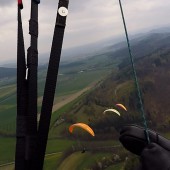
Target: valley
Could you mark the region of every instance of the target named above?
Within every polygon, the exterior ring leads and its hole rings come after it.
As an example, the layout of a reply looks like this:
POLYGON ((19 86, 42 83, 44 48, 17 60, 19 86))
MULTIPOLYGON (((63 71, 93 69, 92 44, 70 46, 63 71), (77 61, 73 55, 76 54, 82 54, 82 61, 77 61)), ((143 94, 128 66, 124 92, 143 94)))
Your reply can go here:
MULTIPOLYGON (((86 169, 94 169, 104 165, 105 170, 113 169, 118 170, 125 166, 124 161, 127 156, 131 157, 128 152, 123 149, 118 141, 119 134, 118 132, 125 124, 132 123, 142 125, 142 120, 137 96, 134 81, 133 75, 126 47, 119 44, 120 48, 113 52, 111 46, 107 51, 100 54, 96 54, 84 59, 64 64, 60 66, 55 98, 47 148, 44 170, 51 170, 55 169, 62 170, 68 166, 75 170, 86 169), (81 131, 77 131, 73 135, 68 132, 68 127, 72 124, 78 122, 83 122, 89 124, 95 132, 95 138, 90 137, 89 135, 81 131), (128 112, 123 111, 118 109, 122 116, 110 115, 103 116, 102 113, 106 108, 115 108, 115 103, 122 103, 128 108, 128 112), (83 155, 81 152, 83 147, 88 149, 83 155), (115 159, 114 154, 119 155, 119 159, 115 159), (114 152, 111 148, 115 148, 114 152)), ((149 127, 157 130, 166 136, 169 136, 170 124, 170 111, 169 107, 170 81, 170 45, 169 47, 170 38, 169 33, 165 34, 153 34, 140 39, 133 40, 133 46, 134 50, 136 71, 138 76, 149 127)), ((16 108, 16 86, 15 84, 16 76, 0 79, 0 155, 0 165, 14 161, 15 148, 16 108)), ((40 112, 42 98, 46 74, 46 64, 39 69, 38 94, 38 104, 40 112)))

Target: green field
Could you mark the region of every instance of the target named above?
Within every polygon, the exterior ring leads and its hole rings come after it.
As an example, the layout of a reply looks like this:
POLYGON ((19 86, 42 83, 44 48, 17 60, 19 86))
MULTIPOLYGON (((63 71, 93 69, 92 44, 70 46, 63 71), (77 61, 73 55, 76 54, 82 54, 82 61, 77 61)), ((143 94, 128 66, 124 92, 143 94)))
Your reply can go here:
MULTIPOLYGON (((101 80, 107 76, 112 70, 115 66, 115 63, 110 63, 108 58, 104 55, 98 55, 96 56, 92 56, 91 58, 82 60, 81 62, 79 61, 63 66, 60 67, 56 90, 56 94, 55 98, 61 96, 71 94, 73 94, 87 87, 95 82, 97 82, 101 80)), ((1 84, 0 89, 0 132, 4 132, 10 134, 15 132, 16 107, 16 85, 14 80, 12 84, 8 82, 10 81, 6 80, 3 81, 3 87, 1 84), (5 87, 5 81, 7 85, 5 87)), ((46 68, 44 67, 45 68, 39 70, 38 77, 38 96, 39 98, 43 95, 46 76, 46 68)), ((41 100, 37 103, 39 103, 39 109, 41 105, 41 100)), ((11 78, 11 79, 15 80, 15 78, 11 78)))
MULTIPOLYGON (((139 115, 135 111, 139 106, 136 97, 132 69, 130 65, 126 47, 120 43, 117 51, 113 51, 114 46, 110 46, 107 51, 102 52, 106 54, 96 54, 84 59, 78 59, 73 62, 70 60, 60 65, 55 97, 54 102, 54 111, 52 115, 44 165, 44 170, 90 170, 94 169, 115 170, 123 170, 128 168, 127 162, 133 165, 133 160, 139 160, 126 151, 120 144, 118 140, 119 130, 122 126, 121 119, 123 123, 139 120, 139 115), (108 116, 102 117, 101 114, 105 108, 113 107, 116 101, 122 102, 129 107, 126 116, 113 119, 108 116), (77 122, 81 122, 89 124, 93 129, 95 133, 95 137, 91 136, 85 131, 75 129, 73 133, 69 133, 68 129, 71 124, 77 122), (64 103, 65 98, 73 97, 74 94, 76 97, 64 103), (61 104, 58 110, 56 103, 61 104), (129 161, 124 162, 128 156, 129 161), (129 119, 130 114, 132 117, 129 119), (75 95, 77 92, 79 95, 75 95)), ((167 116, 169 103, 163 102, 165 107, 159 107, 159 99, 166 99, 168 91, 161 83, 167 85, 169 82, 167 78, 168 74, 169 50, 163 42, 169 42, 166 35, 161 35, 155 34, 155 36, 147 36, 142 41, 140 39, 133 40, 134 54, 135 58, 134 60, 138 77, 143 84, 140 85, 142 94, 142 99, 145 105, 145 109, 151 119, 151 123, 156 124, 162 123, 158 128, 162 131, 170 127, 170 122, 167 116), (149 91, 159 95, 151 98, 149 91), (154 107, 153 102, 157 103, 158 107, 154 107), (162 112, 163 114, 157 113, 157 110, 162 112), (156 88, 151 88, 154 84, 156 88), (141 50, 138 46, 142 47, 141 50)), ((14 170, 15 143, 16 141, 15 135, 16 123, 16 76, 12 77, 5 77, 0 80, 0 169, 5 170, 14 170), (10 162, 10 165, 2 166, 2 165, 10 162)), ((40 112, 47 70, 47 66, 44 65, 39 68, 38 77, 38 112, 40 112)), ((169 138, 170 133, 162 134, 169 138)))
POLYGON ((123 170, 123 163, 120 163, 110 166, 104 170, 123 170))
POLYGON ((93 166, 94 162, 98 162, 104 158, 111 155, 111 153, 96 153, 86 152, 82 154, 81 152, 76 152, 72 154, 63 161, 59 167, 59 168, 56 169, 61 170, 67 170, 65 169, 74 170, 81 170, 91 168, 89 167, 93 166))
POLYGON ((72 170, 76 170, 80 169, 81 166, 82 170, 85 166, 86 165, 90 164, 92 161, 93 163, 92 156, 90 153, 86 153, 82 154, 81 152, 76 152, 78 153, 75 153, 71 155, 63 161, 61 165, 59 166, 58 170, 63 170, 67 169, 72 170))
MULTIPOLYGON (((84 88, 88 86, 92 83, 98 81, 104 77, 109 73, 109 70, 98 70, 100 71, 88 72, 80 74, 73 75, 69 75, 63 76, 66 78, 59 78, 58 84, 57 85, 56 94, 57 98, 59 96, 70 94, 72 94, 83 89, 84 88), (68 80, 67 78, 68 76, 68 80)), ((15 132, 15 128, 16 110, 16 94, 15 96, 16 90, 14 85, 11 86, 3 87, 3 89, 0 89, 0 131, 3 131, 10 134, 15 132)), ((41 97, 43 93, 44 83, 45 80, 43 80, 43 81, 39 83, 39 97, 41 97)))
POLYGON ((15 139, 13 138, 1 137, 0 140, 0 156, 1 154, 0 160, 0 164, 2 164, 14 161, 15 151, 15 139))
MULTIPOLYGON (((106 56, 97 56, 96 58, 92 58, 88 60, 85 60, 81 63, 73 63, 66 67, 61 67, 59 72, 58 81, 56 91, 56 97, 72 94, 81 90, 95 83, 95 84, 105 78, 111 71, 114 66, 115 68, 115 63, 110 64, 108 60, 105 60, 105 64, 103 61, 106 56)), ((46 153, 52 155, 47 155, 45 161, 44 169, 49 170, 55 169, 59 161, 62 157, 63 152, 68 148, 73 145, 77 144, 77 140, 60 139, 56 138, 57 133, 59 129, 55 130, 53 126, 58 116, 72 108, 73 105, 82 98, 85 96, 83 95, 74 100, 69 103, 57 111, 52 115, 51 127, 50 136, 49 134, 50 139, 48 140, 47 149, 46 153)), ((13 78, 13 85, 10 81, 10 84, 8 82, 5 84, 9 84, 5 86, 3 81, 3 86, 0 87, 0 134, 7 135, 11 135, 15 134, 16 124, 16 91, 15 78, 13 78)), ((15 151, 15 138, 9 137, 0 137, 0 164, 3 164, 14 161, 15 151)), ((38 97, 41 97, 43 95, 46 73, 46 69, 40 70, 39 74, 38 87, 38 97)), ((65 129, 65 124, 60 126, 61 131, 64 127, 65 129)), ((10 164, 7 169, 13 167, 10 164)), ((41 104, 39 101, 39 109, 41 104)), ((3 167, 4 169, 7 167, 3 167)))
MULTIPOLYGON (((75 152, 66 158, 59 164, 61 157, 60 153, 55 154, 50 156, 46 156, 45 162, 44 165, 44 170, 63 170, 67 169, 72 170, 82 170, 90 168, 96 166, 96 168, 99 164, 112 156, 112 153, 102 152, 97 152, 95 153, 87 151, 88 152, 83 153, 82 154, 80 150, 79 152, 75 152)), ((124 165, 121 161, 121 163, 114 163, 113 165, 107 166, 109 167, 104 169, 108 170, 122 170, 122 169, 124 165)))
POLYGON ((57 153, 52 155, 46 156, 44 164, 44 170, 57 170, 58 164, 62 155, 62 153, 57 153))

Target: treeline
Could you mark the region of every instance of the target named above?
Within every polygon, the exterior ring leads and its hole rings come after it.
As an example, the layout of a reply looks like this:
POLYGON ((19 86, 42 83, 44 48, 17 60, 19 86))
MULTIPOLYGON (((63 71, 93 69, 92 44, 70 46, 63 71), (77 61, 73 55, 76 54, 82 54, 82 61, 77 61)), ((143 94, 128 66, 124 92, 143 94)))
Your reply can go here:
MULTIPOLYGON (((78 121, 80 117, 84 117, 84 121, 92 127, 96 133, 96 138, 100 137, 103 139, 113 138, 112 134, 116 132, 114 130, 119 131, 121 127, 127 124, 134 124, 142 125, 143 120, 141 114, 141 107, 134 82, 132 69, 129 64, 123 68, 113 72, 108 79, 96 87, 94 91, 91 91, 88 95, 72 108, 72 110, 65 114, 67 124, 68 123, 74 123, 78 121), (119 110, 122 116, 119 117, 113 113, 105 115, 102 114, 105 109, 110 108, 115 108, 115 103, 122 103, 128 108, 128 112, 123 111, 119 110)), ((170 77, 169 67, 170 69, 170 52, 169 48, 160 48, 153 53, 136 60, 136 69, 140 86, 142 96, 142 100, 150 128, 152 128, 163 131, 170 129, 170 116, 167 115, 170 111, 169 105, 170 91, 169 85, 170 83, 169 75, 170 77)), ((87 138, 80 135, 80 138, 87 138)), ((62 134, 66 134, 67 129, 66 131, 62 134)))

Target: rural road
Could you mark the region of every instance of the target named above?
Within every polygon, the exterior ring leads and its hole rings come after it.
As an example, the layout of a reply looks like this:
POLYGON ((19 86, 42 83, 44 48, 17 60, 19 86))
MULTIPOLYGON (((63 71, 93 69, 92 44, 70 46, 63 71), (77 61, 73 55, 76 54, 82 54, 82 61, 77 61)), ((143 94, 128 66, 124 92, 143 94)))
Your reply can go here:
POLYGON ((53 109, 52 112, 54 112, 70 102, 74 100, 78 97, 80 96, 87 91, 91 89, 94 85, 95 84, 91 85, 83 89, 82 90, 70 95, 64 96, 63 95, 62 100, 60 97, 59 101, 57 100, 56 99, 56 104, 53 105, 53 109))

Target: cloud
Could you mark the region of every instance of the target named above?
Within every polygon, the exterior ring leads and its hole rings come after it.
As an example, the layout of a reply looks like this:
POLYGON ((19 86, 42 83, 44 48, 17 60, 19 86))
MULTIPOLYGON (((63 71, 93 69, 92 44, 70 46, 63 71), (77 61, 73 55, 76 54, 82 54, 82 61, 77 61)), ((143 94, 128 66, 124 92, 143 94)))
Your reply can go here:
MULTIPOLYGON (((64 39, 64 48, 80 45, 86 44, 99 41, 108 37, 113 37, 124 34, 123 26, 121 16, 118 0, 70 0, 69 5, 69 13, 67 19, 67 24, 64 39)), ((127 27, 130 34, 145 30, 147 29, 148 31, 153 28, 159 27, 170 24, 170 21, 166 20, 169 18, 169 12, 170 0, 164 0, 164 4, 161 0, 122 0, 122 3, 124 11, 127 27)), ((7 59, 16 59, 17 23, 17 8, 16 1, 12 0, 0 0, 0 16, 4 16, 0 20, 0 39, 1 47, 0 45, 1 56, 0 61, 7 59)), ((56 16, 57 11, 58 1, 54 0, 50 0, 46 1, 41 0, 39 7, 39 53, 49 53, 53 34, 56 16)), ((23 26, 24 30, 25 46, 27 50, 30 42, 30 37, 28 33, 28 21, 30 17, 30 1, 24 1, 24 9, 22 10, 23 26)))
POLYGON ((0 3, 1 8, 3 6, 10 6, 12 4, 16 2, 15 0, 15 2, 12 0, 1 0, 0 3))

